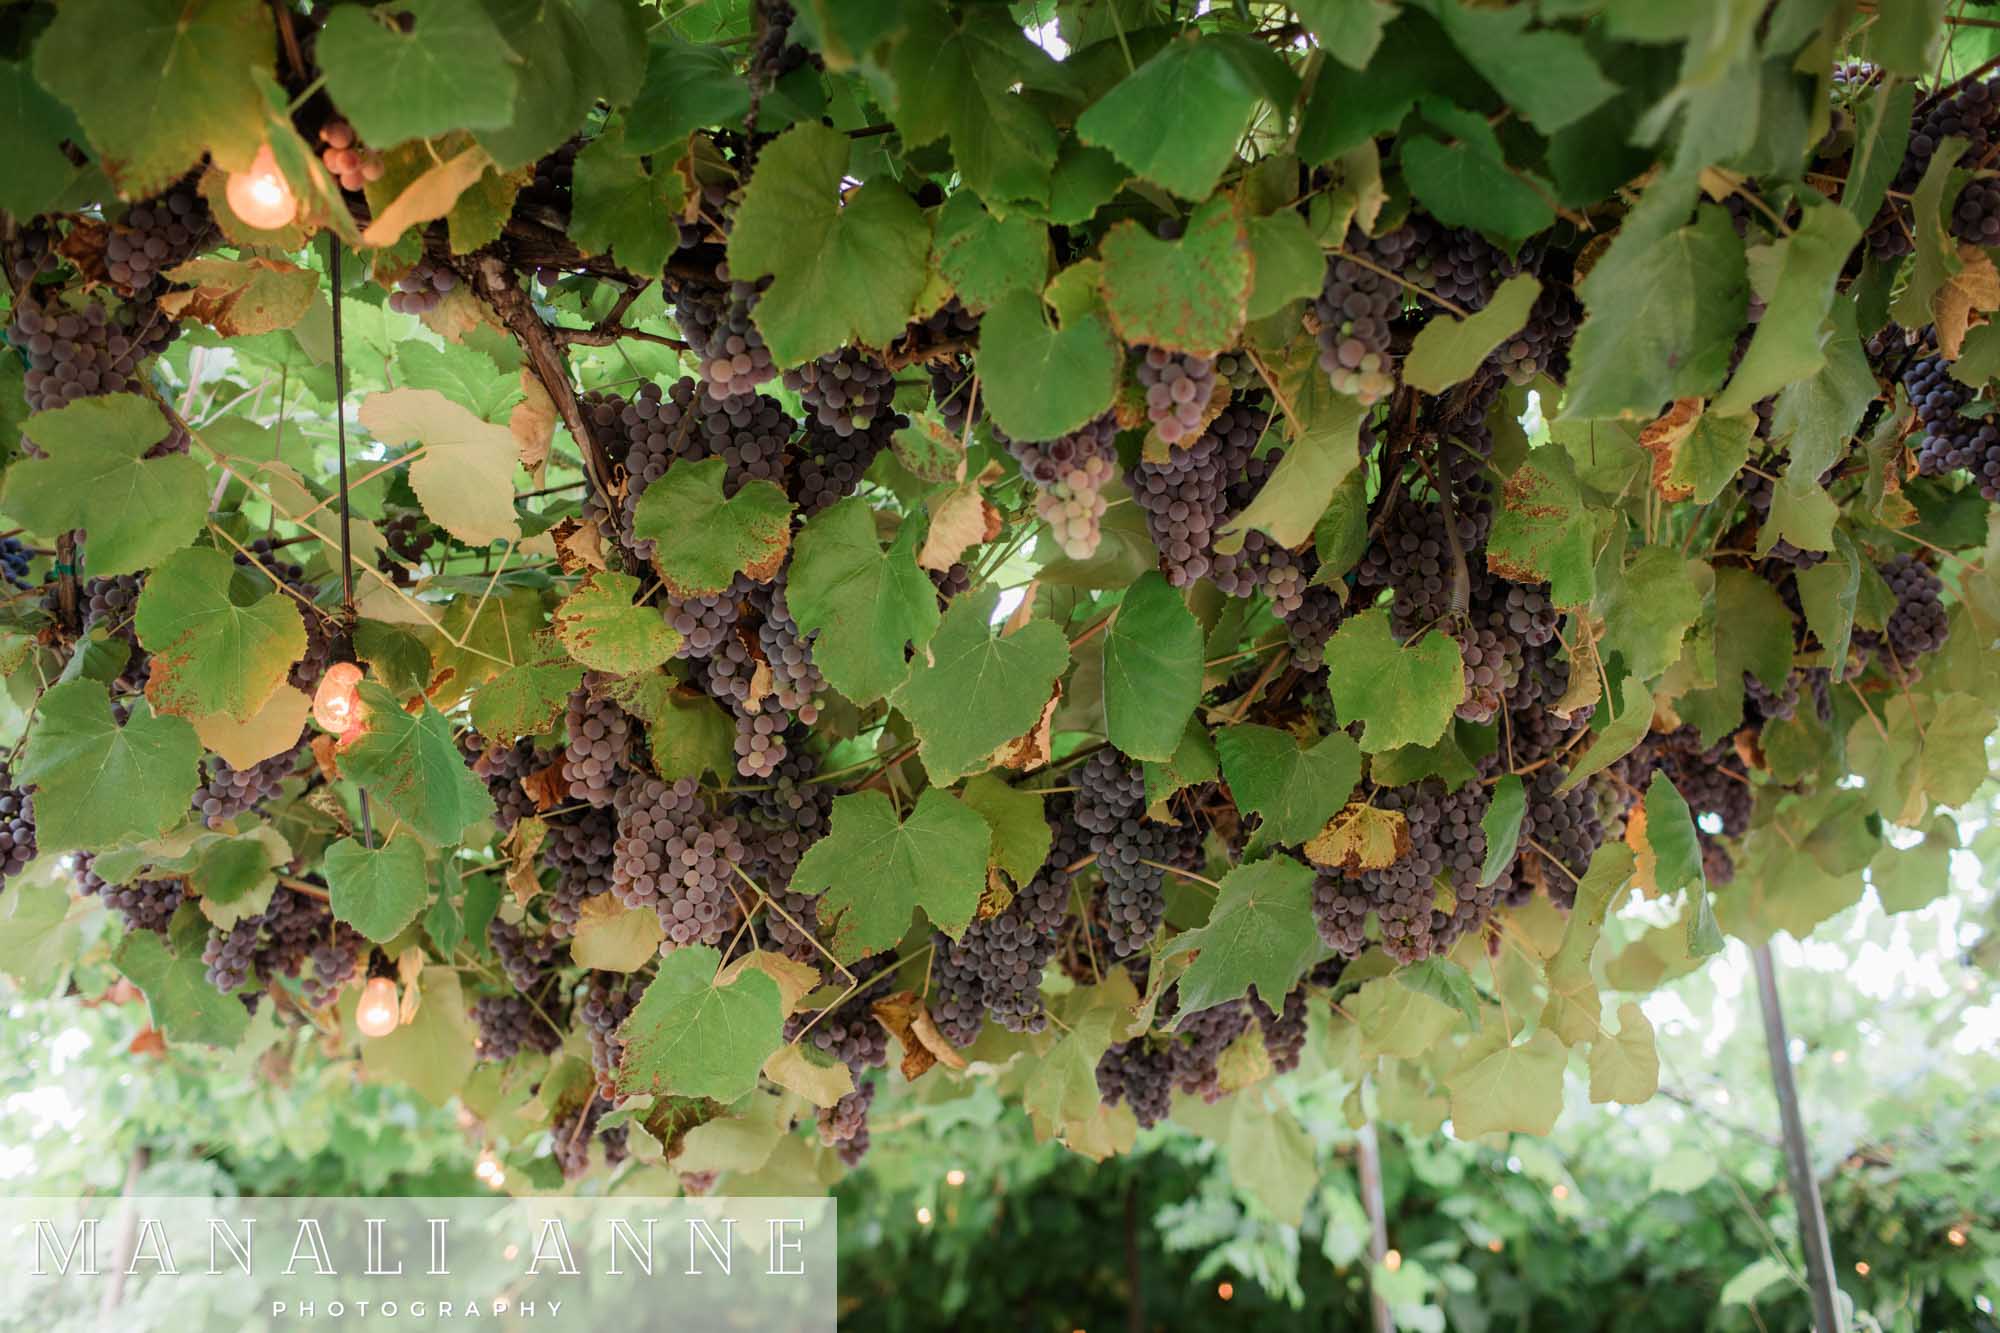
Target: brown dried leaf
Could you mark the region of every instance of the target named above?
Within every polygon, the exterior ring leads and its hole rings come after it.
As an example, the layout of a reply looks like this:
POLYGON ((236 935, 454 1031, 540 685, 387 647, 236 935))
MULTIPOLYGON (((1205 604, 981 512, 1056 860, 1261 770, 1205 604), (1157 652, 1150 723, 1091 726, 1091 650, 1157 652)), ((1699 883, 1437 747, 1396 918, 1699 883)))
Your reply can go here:
POLYGON ((340 776, 336 760, 338 749, 338 738, 330 734, 321 733, 313 736, 310 745, 320 776, 327 782, 338 781, 340 776))
POLYGON ((1401 812, 1381 810, 1361 802, 1353 802, 1335 815, 1318 835, 1304 844, 1306 856, 1319 866, 1341 869, 1351 873, 1390 866, 1410 851, 1411 842, 1407 818, 1401 812))
POLYGON ((1582 709, 1593 705, 1602 697, 1603 675, 1597 644, 1605 631, 1602 623, 1580 610, 1571 614, 1569 621, 1572 631, 1567 643, 1570 660, 1569 676, 1564 693, 1549 709, 1567 720, 1582 709))
POLYGON ((518 443, 520 460, 537 488, 543 484, 554 428, 558 418, 557 409, 538 377, 529 367, 523 366, 519 375, 520 385, 525 398, 510 411, 509 428, 518 443))
POLYGON ((1971 243, 1961 242, 1957 251, 1963 266, 1933 296, 1932 304, 1940 352, 1946 360, 1955 360, 1959 356, 1967 330, 1977 324, 1986 324, 1985 314, 2000 308, 2000 271, 1987 251, 1971 243))
POLYGON ((1015 897, 1015 891, 997 868, 989 867, 987 885, 976 910, 976 919, 988 920, 1006 911, 1015 897))
POLYGON ((462 283, 451 291, 442 295, 438 303, 419 315, 420 322, 448 342, 459 343, 471 332, 482 325, 498 327, 489 309, 473 294, 468 285, 462 283))
POLYGON ((764 950, 755 950, 732 962, 720 972, 715 983, 718 988, 728 988, 745 970, 753 968, 768 975, 778 987, 783 1013, 788 1016, 796 1012, 802 1000, 823 984, 820 972, 810 964, 795 960, 778 953, 764 950))
POLYGON ((967 1061, 937 1029, 923 1000, 913 992, 903 990, 872 1005, 873 1014, 897 1039, 904 1049, 901 1071, 907 1080, 913 1080, 939 1062, 956 1069, 966 1069, 967 1061))
POLYGON ((1052 688, 1050 699, 1035 727, 999 748, 993 756, 993 763, 997 766, 1023 772, 1048 763, 1051 758, 1052 722, 1061 697, 1061 687, 1058 681, 1052 688))
POLYGON ((569 518, 563 520, 550 530, 555 546, 559 564, 565 573, 580 573, 605 570, 608 566, 603 550, 603 534, 596 522, 569 518))
POLYGON ((1023 590, 1023 594, 1019 603, 1001 626, 1000 637, 1008 637, 1024 628, 1034 617, 1036 592, 1038 587, 1039 579, 1034 579, 1029 582, 1023 590))
POLYGON ((534 802, 538 811, 547 811, 566 802, 569 795, 567 781, 562 772, 562 761, 559 757, 541 769, 526 775, 521 780, 522 787, 534 802))
MULTIPOLYGON (((1624 840, 1635 856, 1635 883, 1646 898, 1659 897, 1657 878, 1657 856, 1647 837, 1647 819, 1644 802, 1635 802, 1627 813, 1624 840)), ((1530 858, 1536 862, 1545 858, 1530 858)))
POLYGON ((548 827, 545 821, 531 816, 519 820, 500 845, 508 860, 507 884, 518 904, 524 907, 539 893, 541 887, 537 871, 538 854, 548 835, 548 827))
POLYGON ((127 1048, 129 1054, 137 1056, 147 1056, 156 1059, 164 1059, 167 1047, 163 1034, 156 1028, 148 1026, 132 1038, 127 1048))
POLYGON ((170 269, 165 276, 190 287, 161 294, 159 308, 173 318, 203 322, 225 337, 253 335, 291 328, 301 320, 318 296, 317 275, 282 261, 259 258, 235 261, 217 258, 199 258, 170 269))
POLYGON ((1734 748, 1739 758, 1746 768, 1753 771, 1768 771, 1768 762, 1762 747, 1759 734, 1755 730, 1746 727, 1738 732, 1733 739, 1734 748))
POLYGON ((966 550, 999 535, 1000 517, 998 510, 986 500, 976 481, 960 484, 932 497, 928 503, 931 519, 930 526, 918 556, 918 564, 926 569, 942 571, 950 568, 966 550))
POLYGON ((1642 430, 1638 443, 1652 455, 1652 485, 1664 499, 1676 501, 1688 498, 1694 493, 1691 484, 1669 482, 1678 449, 1701 418, 1705 403, 1701 398, 1685 398, 1676 401, 1658 418, 1642 430))
POLYGON ((767 661, 758 656, 754 666, 746 702, 751 709, 757 708, 775 689, 774 675, 767 661))

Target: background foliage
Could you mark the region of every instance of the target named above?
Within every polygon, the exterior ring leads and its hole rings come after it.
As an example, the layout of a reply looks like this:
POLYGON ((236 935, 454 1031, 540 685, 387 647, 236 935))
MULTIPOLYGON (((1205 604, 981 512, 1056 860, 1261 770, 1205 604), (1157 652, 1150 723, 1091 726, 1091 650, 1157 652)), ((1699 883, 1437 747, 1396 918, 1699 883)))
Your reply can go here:
MULTIPOLYGON (((158 1044, 341 1069, 465 1112, 516 1185, 779 1191, 831 1189, 910 1104, 1008 1121, 1094 1161, 1130 1152, 1163 1120, 1197 1134, 1295 1240, 1337 1127, 1380 1121, 1494 1150, 1558 1129, 1575 1076, 1587 1103, 1638 1106, 1670 1079, 1646 996, 1739 940, 1801 939, 1855 903, 1905 915, 1949 895, 1994 729, 2000 431, 1993 406, 2000 84, 1986 78, 1991 29, 1953 4, 1340 1, 1303 5, 740 4, 30 0, 0 10, 0 234, 9 288, 1 651, 11 744, 0 792, 0 961, 31 996, 137 988, 158 1044), (1276 1077, 1297 1068, 1339 1092, 1322 1106, 1276 1077)), ((1408 1303, 1456 1289, 1411 1255, 1408 1303)), ((420 1156, 379 1166, 383 1185, 424 1175, 420 1156)))

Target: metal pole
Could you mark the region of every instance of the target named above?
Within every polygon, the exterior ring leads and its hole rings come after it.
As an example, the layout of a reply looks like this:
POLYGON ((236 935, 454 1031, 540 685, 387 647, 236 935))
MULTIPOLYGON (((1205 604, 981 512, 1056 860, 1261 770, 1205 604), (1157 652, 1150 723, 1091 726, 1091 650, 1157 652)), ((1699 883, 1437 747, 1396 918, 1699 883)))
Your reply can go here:
POLYGON ((1823 1333, 1844 1333, 1833 1276, 1833 1257, 1821 1198, 1810 1160, 1769 944, 1762 944, 1752 950, 1769 1061, 1780 1112, 1786 1163, 1797 1211, 1816 1329, 1823 1333))
MULTIPOLYGON (((1370 1223, 1370 1252, 1372 1265, 1381 1266, 1388 1251, 1387 1229, 1378 1138, 1373 1122, 1369 1120, 1357 1133, 1358 1161, 1363 1207, 1370 1223)), ((1386 1301, 1374 1285, 1371 1268, 1370 1297, 1375 1333, 1395 1333, 1395 1325, 1386 1301)))

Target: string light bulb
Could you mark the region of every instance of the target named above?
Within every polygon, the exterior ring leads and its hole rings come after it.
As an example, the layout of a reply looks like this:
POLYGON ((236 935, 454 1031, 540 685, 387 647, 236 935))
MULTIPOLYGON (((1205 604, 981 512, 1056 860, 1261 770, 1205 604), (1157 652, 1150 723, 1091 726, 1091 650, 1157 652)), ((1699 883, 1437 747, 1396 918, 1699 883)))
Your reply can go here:
POLYGON ((962 1169, 952 1168, 946 1173, 945 1180, 948 1185, 955 1188, 963 1186, 967 1178, 966 1174, 962 1169))
POLYGON ((1963 1247, 1967 1242, 1967 1233, 1959 1227, 1955 1226, 1948 1230, 1947 1235, 1948 1242, 1955 1247, 1963 1247))
POLYGON ((1227 1281, 1223 1281, 1217 1285, 1216 1293, 1219 1299, 1224 1302, 1228 1302, 1233 1298, 1234 1292, 1233 1284, 1227 1281))
POLYGON ((1865 1278, 1869 1275, 1871 1268, 1869 1264, 1865 1261, 1859 1261, 1854 1266, 1855 1272, 1860 1276, 1865 1278))
POLYGON ((278 168, 271 147, 267 143, 260 147, 249 170, 231 173, 226 181, 225 195, 231 210, 245 223, 260 230, 275 230, 289 225, 298 215, 298 203, 290 185, 278 168))
POLYGON ((353 662, 340 662, 329 666, 323 674, 313 700, 313 718, 323 729, 336 736, 344 735, 362 716, 363 711, 358 694, 358 686, 362 678, 361 668, 353 662))
POLYGON ((931 1209, 926 1206, 919 1206, 916 1211, 916 1219, 920 1225, 928 1227, 933 1222, 933 1215, 931 1209))
POLYGON ((1385 1252, 1383 1259, 1383 1266, 1390 1272, 1396 1272, 1401 1268, 1402 1258, 1399 1250, 1391 1249, 1385 1252))
POLYGON ((363 990, 356 1014, 357 1025, 364 1034, 372 1038, 383 1037, 396 1029, 401 1021, 398 990, 395 981, 385 975, 369 979, 363 990))

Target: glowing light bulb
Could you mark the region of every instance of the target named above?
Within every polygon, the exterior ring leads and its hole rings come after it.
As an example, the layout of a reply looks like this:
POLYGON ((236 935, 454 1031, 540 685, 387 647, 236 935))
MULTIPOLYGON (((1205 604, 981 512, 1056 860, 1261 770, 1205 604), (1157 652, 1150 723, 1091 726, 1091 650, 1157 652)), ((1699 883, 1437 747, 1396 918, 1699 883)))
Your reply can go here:
POLYGON ((962 1169, 954 1168, 947 1172, 945 1179, 948 1185, 954 1187, 963 1186, 967 1178, 966 1174, 962 1169))
POLYGON ((1488 1248, 1491 1252, 1500 1253, 1503 1248, 1503 1242, 1496 1238, 1488 1243, 1488 1248))
POLYGON ((376 1039, 396 1030, 400 1021, 399 998, 395 982, 387 977, 376 977, 369 980, 363 990, 356 1017, 357 1025, 365 1035, 376 1039))
POLYGON ((927 1226, 931 1225, 933 1218, 932 1211, 927 1207, 921 1206, 916 1209, 916 1218, 920 1225, 927 1226))
POLYGON ((1217 1295, 1220 1300, 1227 1302, 1233 1298, 1234 1291, 1233 1284, 1227 1281, 1222 1281, 1217 1288, 1217 1295))
POLYGON ((266 144, 259 149, 249 170, 231 173, 226 184, 225 195, 231 209, 244 223, 261 230, 274 230, 290 224, 298 214, 298 203, 288 182, 278 169, 270 146, 266 144))
POLYGON ((1569 1191, 1566 1185, 1559 1183, 1552 1188, 1551 1195, 1555 1200, 1560 1201, 1566 1200, 1569 1195, 1569 1191))
POLYGON ((342 735, 361 718, 363 711, 358 695, 358 685, 363 677, 360 667, 351 661, 332 664, 326 669, 317 688, 313 704, 313 712, 316 723, 335 736, 342 735))
POLYGON ((1388 1271, 1395 1272, 1399 1270, 1402 1262, 1402 1257, 1399 1250, 1391 1249, 1384 1254, 1383 1265, 1388 1271))
POLYGON ((1866 1261, 1861 1261, 1856 1263, 1854 1267, 1857 1274, 1863 1277, 1867 1277, 1872 1269, 1866 1261))
POLYGON ((1963 1247, 1967 1242, 1967 1234, 1958 1227, 1953 1227, 1947 1231, 1947 1238, 1950 1244, 1957 1247, 1963 1247))

